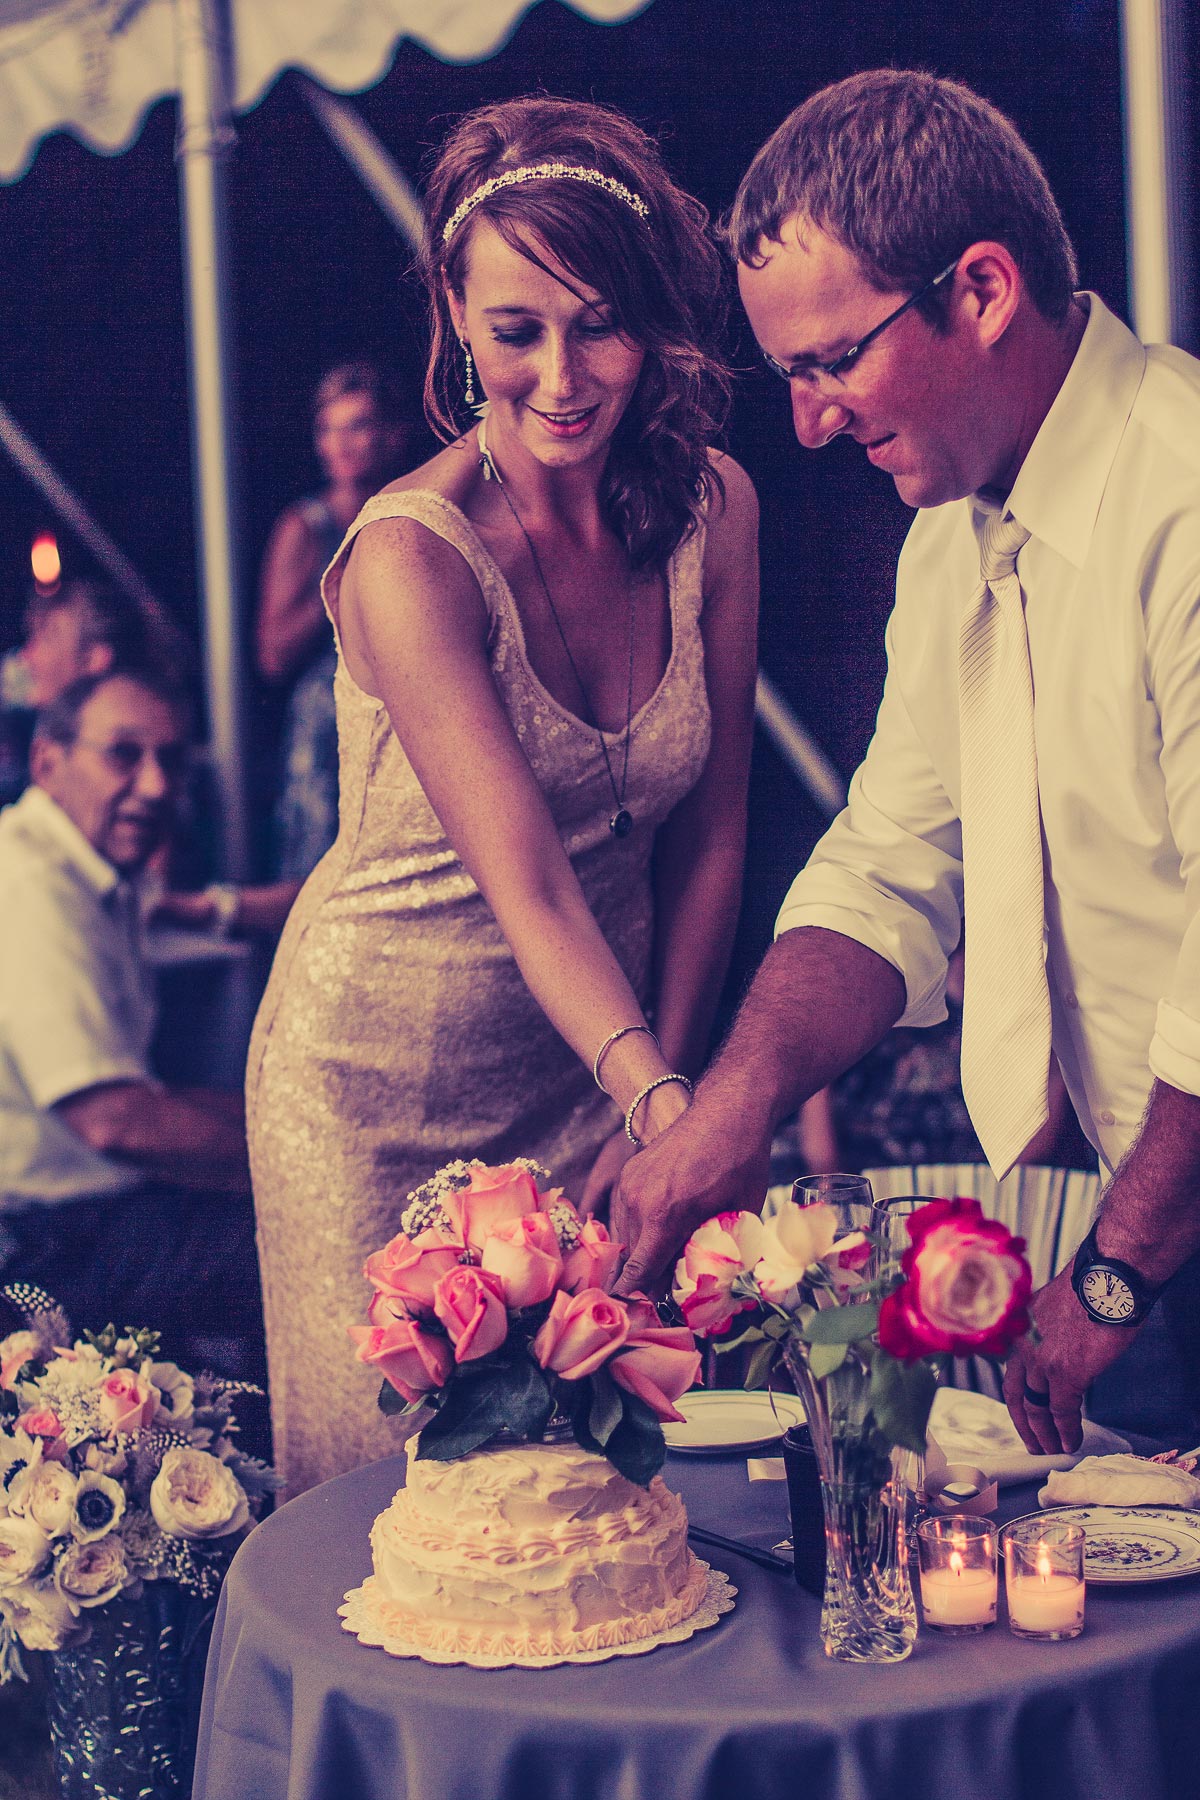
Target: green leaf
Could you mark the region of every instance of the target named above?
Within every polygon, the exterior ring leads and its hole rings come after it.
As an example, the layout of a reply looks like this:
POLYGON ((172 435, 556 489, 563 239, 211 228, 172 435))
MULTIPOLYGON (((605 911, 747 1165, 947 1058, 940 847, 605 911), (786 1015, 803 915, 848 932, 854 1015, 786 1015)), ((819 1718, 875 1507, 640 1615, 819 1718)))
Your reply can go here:
POLYGON ((417 1458, 444 1461, 454 1460, 478 1448, 507 1423, 501 1393, 495 1380, 461 1377, 446 1389, 443 1404, 432 1420, 422 1429, 418 1443, 417 1458))
POLYGON ((789 1322, 777 1315, 770 1315, 764 1321, 762 1329, 763 1335, 777 1342, 781 1341, 789 1332, 789 1322))
POLYGON ((533 1360, 525 1356, 497 1373, 495 1379, 503 1424, 517 1436, 540 1440, 553 1410, 553 1398, 547 1376, 533 1360))
POLYGON ((810 1347, 807 1358, 809 1369, 814 1378, 819 1379, 837 1370, 845 1361, 848 1350, 847 1344, 836 1344, 816 1343, 810 1347))
POLYGON ((378 1398, 379 1409, 386 1416, 400 1416, 413 1414, 430 1403, 425 1396, 416 1401, 406 1401, 390 1382, 384 1380, 378 1398))
POLYGON ((841 1305, 816 1311, 804 1326, 802 1336, 811 1344, 849 1344, 873 1335, 878 1325, 879 1305, 874 1301, 841 1305))
POLYGON ((646 1487, 664 1464, 666 1451, 661 1423, 649 1407, 634 1395, 622 1389, 623 1417, 604 1447, 604 1453, 619 1473, 638 1485, 646 1487))
POLYGON ((877 1348, 872 1358, 871 1379, 871 1404, 877 1428, 888 1441, 919 1454, 925 1451, 927 1423, 936 1388, 936 1376, 924 1362, 906 1364, 877 1348))
POLYGON ((764 1331, 755 1325, 747 1328, 736 1337, 729 1340, 716 1342, 713 1347, 718 1355, 734 1350, 748 1344, 761 1342, 764 1336, 764 1331))
POLYGON ((764 1383, 776 1357, 777 1345, 768 1339, 757 1347, 748 1360, 743 1383, 744 1389, 749 1390, 760 1388, 764 1383))
POLYGON ((622 1392, 617 1386, 607 1368, 602 1366, 590 1377, 591 1395, 587 1426, 590 1436, 604 1449, 608 1444, 614 1431, 619 1425, 623 1415, 622 1392))

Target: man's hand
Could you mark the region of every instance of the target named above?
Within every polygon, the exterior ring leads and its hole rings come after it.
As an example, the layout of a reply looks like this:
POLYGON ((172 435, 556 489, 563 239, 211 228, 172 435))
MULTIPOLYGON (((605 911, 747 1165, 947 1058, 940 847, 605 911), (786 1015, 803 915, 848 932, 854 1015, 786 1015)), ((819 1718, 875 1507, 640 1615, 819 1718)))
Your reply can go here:
POLYGON ((606 1220, 610 1217, 613 1192, 623 1169, 636 1150, 622 1127, 612 1134, 601 1147, 584 1185, 577 1209, 585 1216, 596 1214, 606 1220))
POLYGON ((1037 1331, 1016 1345, 1006 1364, 1003 1395, 1025 1446, 1035 1455, 1076 1451, 1082 1440, 1081 1403, 1089 1383, 1126 1351, 1137 1333, 1136 1328, 1107 1326, 1091 1320, 1071 1288, 1069 1267, 1035 1295, 1030 1308, 1037 1331), (1033 1395, 1046 1395, 1045 1403, 1029 1398, 1033 1395))
POLYGON ((628 1246, 629 1253, 614 1291, 621 1296, 644 1290, 670 1266, 691 1232, 706 1219, 724 1210, 761 1210, 769 1178, 769 1138, 759 1142, 739 1118, 730 1118, 716 1100, 706 1100, 702 1090, 691 1107, 666 1131, 627 1163, 613 1197, 611 1235, 628 1246))

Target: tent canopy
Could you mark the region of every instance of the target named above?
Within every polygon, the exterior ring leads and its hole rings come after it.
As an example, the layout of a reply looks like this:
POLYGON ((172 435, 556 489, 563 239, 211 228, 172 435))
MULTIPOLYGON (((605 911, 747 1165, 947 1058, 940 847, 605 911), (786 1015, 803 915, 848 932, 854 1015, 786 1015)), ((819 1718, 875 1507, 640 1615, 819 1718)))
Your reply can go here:
MULTIPOLYGON (((135 140, 148 107, 179 88, 175 0, 0 0, 0 181, 14 181, 26 171, 42 138, 58 129, 70 130, 96 151, 118 153, 135 140)), ((298 67, 335 92, 362 91, 387 74, 400 39, 412 39, 443 60, 470 62, 494 55, 535 0, 228 0, 228 21, 232 39, 230 95, 234 112, 253 108, 284 69, 298 67)), ((616 23, 642 10, 648 0, 568 0, 575 10, 600 23, 616 23)))

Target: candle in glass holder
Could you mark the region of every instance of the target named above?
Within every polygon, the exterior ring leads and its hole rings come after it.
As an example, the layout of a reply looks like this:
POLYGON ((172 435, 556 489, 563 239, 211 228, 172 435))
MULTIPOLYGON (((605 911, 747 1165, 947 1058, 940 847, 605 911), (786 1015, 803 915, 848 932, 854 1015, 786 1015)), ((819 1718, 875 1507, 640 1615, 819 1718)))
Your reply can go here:
POLYGON ((1021 1521, 1005 1532, 1006 1589, 1011 1632, 1020 1637, 1050 1641, 1076 1637, 1083 1630, 1085 1603, 1084 1562, 1085 1531, 1078 1525, 1056 1524, 1048 1520, 1021 1521))
POLYGON ((923 1519, 918 1527, 921 1602, 926 1625, 954 1633, 974 1633, 995 1622, 997 1601, 996 1532, 990 1521, 974 1516, 949 1514, 923 1519))

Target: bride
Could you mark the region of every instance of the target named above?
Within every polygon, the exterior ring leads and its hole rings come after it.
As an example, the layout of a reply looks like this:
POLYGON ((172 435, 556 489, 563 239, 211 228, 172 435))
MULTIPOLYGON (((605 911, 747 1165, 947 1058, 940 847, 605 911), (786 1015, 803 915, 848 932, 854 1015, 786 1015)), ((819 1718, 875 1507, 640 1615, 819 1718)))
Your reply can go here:
POLYGON ((344 1336, 364 1301, 362 1261, 396 1230, 406 1193, 454 1156, 535 1157, 578 1203, 603 1203, 633 1145, 659 1134, 685 1109, 706 1048, 739 904, 756 657, 756 501, 743 470, 711 447, 729 388, 714 342, 724 281, 702 208, 671 183, 653 142, 622 116, 595 105, 537 98, 484 108, 460 121, 442 150, 429 183, 425 274, 433 320, 426 409, 448 443, 431 461, 366 502, 325 578, 324 597, 337 634, 341 812, 338 840, 305 886, 282 939, 250 1049, 248 1111, 277 1451, 290 1493, 398 1447, 344 1336))

